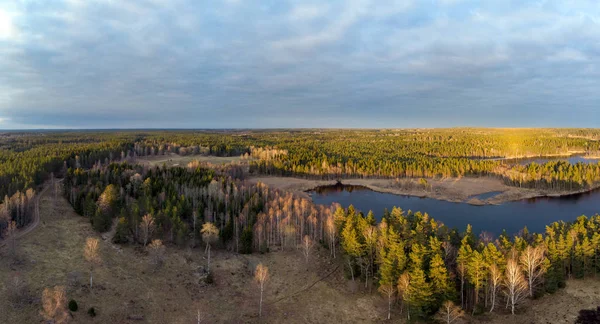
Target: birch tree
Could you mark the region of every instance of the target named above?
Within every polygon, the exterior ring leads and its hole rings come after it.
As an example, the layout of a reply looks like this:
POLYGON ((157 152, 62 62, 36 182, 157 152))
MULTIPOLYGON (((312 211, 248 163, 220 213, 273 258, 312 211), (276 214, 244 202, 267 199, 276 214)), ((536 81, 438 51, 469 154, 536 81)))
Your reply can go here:
POLYGON ((94 267, 100 263, 101 261, 98 251, 98 246, 99 242, 97 238, 87 238, 84 250, 84 256, 86 260, 90 266, 90 289, 94 288, 93 287, 93 273, 94 267))
POLYGON ((307 235, 305 235, 303 239, 302 246, 302 251, 305 258, 306 265, 308 265, 310 255, 312 250, 314 246, 314 241, 307 235))
POLYGON ((40 313, 44 319, 52 323, 57 324, 61 324, 68 323, 70 316, 67 310, 67 303, 66 292, 65 287, 61 286, 57 286, 53 288, 45 288, 42 295, 42 310, 40 313))
POLYGON ((512 259, 507 262, 504 281, 505 294, 511 307, 511 312, 514 316, 515 306, 526 297, 528 289, 527 281, 526 281, 520 268, 516 260, 512 259))
POLYGON ((547 269, 545 254, 546 249, 543 245, 539 245, 535 247, 528 246, 521 254, 519 260, 527 279, 529 290, 529 296, 533 297, 534 292, 534 288, 538 285, 547 269))
POLYGON ((149 252, 151 265, 153 265, 156 269, 160 267, 164 261, 164 259, 165 247, 160 239, 154 239, 148 246, 149 252))
POLYGON ((10 221, 4 233, 5 238, 8 243, 9 250, 12 257, 13 255, 13 258, 16 254, 16 239, 17 225, 15 221, 10 221))
POLYGON ((396 287, 393 283, 389 282, 384 282, 386 283, 381 284, 378 289, 380 293, 381 293, 388 298, 388 312, 387 319, 390 320, 391 318, 391 307, 394 296, 396 292, 396 287))
POLYGON ((265 283, 268 281, 269 277, 269 272, 268 268, 261 263, 256 267, 255 274, 255 279, 258 284, 259 284, 260 290, 259 316, 260 318, 262 315, 262 310, 263 298, 265 283))
POLYGON ((219 229, 212 223, 204 223, 201 232, 203 241, 206 245, 205 253, 209 254, 208 255, 208 265, 207 269, 210 274, 210 266, 211 248, 211 244, 215 242, 218 238, 219 234, 219 229))
POLYGON ((155 228, 154 219, 152 215, 150 214, 146 214, 145 217, 144 215, 140 224, 140 230, 144 246, 146 246, 148 243, 153 233, 155 228))
POLYGON ((445 301, 442 306, 438 312, 435 316, 435 319, 442 323, 450 324, 455 322, 464 316, 464 311, 459 307, 450 301, 445 301))
POLYGON ((502 272, 496 264, 492 264, 489 268, 489 286, 491 298, 491 307, 489 313, 493 312, 496 303, 496 299, 497 293, 499 288, 502 283, 502 279, 503 275, 502 272))

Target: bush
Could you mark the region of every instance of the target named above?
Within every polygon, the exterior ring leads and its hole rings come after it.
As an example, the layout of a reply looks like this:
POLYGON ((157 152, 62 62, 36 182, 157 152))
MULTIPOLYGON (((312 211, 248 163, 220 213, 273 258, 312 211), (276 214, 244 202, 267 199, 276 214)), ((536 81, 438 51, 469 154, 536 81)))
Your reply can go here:
POLYGON ((96 312, 94 307, 90 307, 92 308, 89 308, 87 313, 88 313, 89 316, 94 317, 96 316, 96 312))
POLYGON ((585 310, 580 310, 579 315, 575 323, 578 324, 592 324, 599 323, 600 321, 600 307, 597 307, 597 309, 585 310))
POLYGON ((77 302, 73 299, 72 298, 69 302, 68 307, 70 311, 75 312, 78 310, 78 306, 77 302))
POLYGON ((210 272, 209 272, 205 279, 205 283, 208 284, 213 284, 214 282, 214 278, 212 273, 210 272))

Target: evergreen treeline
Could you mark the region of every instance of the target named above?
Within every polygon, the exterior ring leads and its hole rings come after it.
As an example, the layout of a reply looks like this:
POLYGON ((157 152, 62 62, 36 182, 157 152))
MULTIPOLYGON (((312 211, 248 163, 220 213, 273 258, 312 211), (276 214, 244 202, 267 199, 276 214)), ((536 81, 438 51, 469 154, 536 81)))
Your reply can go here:
MULTIPOLYGON (((570 164, 566 162, 550 162, 540 165, 533 163, 525 166, 507 165, 498 160, 480 159, 494 157, 539 156, 575 152, 600 155, 600 131, 587 129, 458 129, 408 130, 306 130, 290 131, 280 130, 258 131, 241 130, 235 131, 118 131, 22 132, 0 133, 0 197, 13 195, 39 185, 53 173, 61 175, 69 168, 89 168, 101 163, 105 165, 114 161, 134 161, 137 156, 156 155, 175 153, 182 155, 195 154, 230 156, 240 155, 249 159, 250 171, 254 173, 321 178, 370 177, 400 178, 405 177, 431 178, 487 175, 500 178, 510 185, 523 187, 562 190, 579 190, 594 187, 600 179, 600 164, 570 164)), ((240 178, 241 168, 231 169, 229 174, 240 178)))
POLYGON ((45 180, 51 172, 59 172, 67 161, 67 167, 90 167, 98 161, 104 162, 129 157, 175 153, 183 155, 196 154, 227 156, 245 155, 256 158, 251 163, 251 171, 267 174, 305 176, 325 178, 358 177, 454 177, 468 175, 491 175, 503 177, 509 184, 531 187, 566 188, 586 188, 600 177, 598 165, 569 165, 564 162, 550 162, 543 165, 508 166, 497 160, 483 160, 479 158, 552 155, 573 152, 600 155, 600 131, 584 129, 458 129, 409 130, 344 130, 258 131, 95 131, 12 133, 0 134, 0 197, 31 188, 45 180))
POLYGON ((600 269, 600 215, 589 218, 582 216, 573 223, 555 222, 548 226, 545 235, 529 233, 526 229, 511 238, 505 233, 495 240, 486 235, 476 237, 469 226, 463 234, 450 229, 421 213, 404 212, 399 208, 393 208, 391 212, 386 211, 381 222, 376 224, 371 215, 364 216, 351 206, 345 210, 340 208, 335 212, 340 238, 340 243, 345 255, 350 278, 374 279, 382 287, 390 287, 401 301, 400 306, 409 314, 427 317, 434 314, 444 302, 449 300, 474 313, 493 311, 495 307, 516 306, 526 297, 535 298, 545 293, 552 293, 565 286, 565 280, 570 277, 581 278, 595 276, 600 269))

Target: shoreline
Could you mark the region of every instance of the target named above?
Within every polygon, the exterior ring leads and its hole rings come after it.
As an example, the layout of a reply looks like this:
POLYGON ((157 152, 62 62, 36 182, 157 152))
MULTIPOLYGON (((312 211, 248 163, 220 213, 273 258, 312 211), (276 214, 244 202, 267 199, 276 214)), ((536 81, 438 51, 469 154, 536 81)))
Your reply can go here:
MULTIPOLYGON (((463 177, 461 178, 435 179, 426 179, 430 189, 426 190, 418 183, 418 179, 402 179, 398 181, 391 179, 343 179, 339 182, 345 185, 363 186, 376 192, 393 194, 403 196, 410 196, 424 198, 428 198, 457 203, 465 203, 473 205, 499 205, 504 203, 535 198, 555 198, 586 193, 600 188, 600 183, 588 189, 573 191, 553 191, 538 189, 530 189, 508 186, 499 179, 482 177, 478 178, 463 177), (477 196, 495 192, 499 193, 485 199, 481 199, 477 196)), ((261 182, 271 187, 294 192, 306 198, 311 198, 307 192, 321 186, 330 186, 338 184, 338 180, 318 180, 290 177, 268 176, 255 176, 248 178, 249 182, 261 182)))

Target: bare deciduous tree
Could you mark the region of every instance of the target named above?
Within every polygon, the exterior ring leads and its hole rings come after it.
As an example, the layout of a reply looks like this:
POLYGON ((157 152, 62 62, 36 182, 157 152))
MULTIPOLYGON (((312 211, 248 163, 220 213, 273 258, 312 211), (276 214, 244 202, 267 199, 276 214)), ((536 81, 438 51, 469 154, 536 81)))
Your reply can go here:
POLYGON ((535 247, 528 246, 521 254, 519 260, 525 274, 528 282, 529 292, 529 296, 533 298, 534 289, 539 283, 540 280, 547 269, 545 262, 545 246, 539 245, 535 247))
POLYGON ((164 259, 165 247, 160 239, 154 239, 148 246, 148 248, 150 257, 150 261, 151 263, 155 268, 156 269, 160 267, 164 261, 164 259))
POLYGON ((11 221, 7 223, 9 224, 5 230, 4 235, 7 242, 10 253, 13 258, 16 254, 16 237, 17 225, 15 221, 11 221))
POLYGON ((512 259, 507 262, 504 281, 505 292, 508 302, 511 306, 511 312, 514 316, 515 306, 526 297, 528 286, 526 281, 516 260, 512 259))
POLYGON ((387 319, 390 320, 391 318, 391 307, 396 291, 396 287, 394 284, 390 283, 386 283, 381 285, 380 285, 378 289, 379 291, 380 292, 388 298, 388 312, 387 319))
POLYGON ((211 248, 211 244, 215 242, 218 238, 219 234, 219 229, 212 223, 206 222, 208 223, 203 224, 202 231, 201 229, 202 238, 206 245, 206 248, 205 253, 208 253, 208 271, 210 274, 210 266, 211 248))
POLYGON ((502 282, 502 272, 496 264, 492 264, 489 269, 489 286, 491 297, 491 307, 489 312, 493 312, 496 302, 496 298, 498 290, 502 282))
POLYGON ((264 288, 265 284, 269 278, 269 272, 268 268, 261 263, 256 267, 255 274, 255 279, 259 285, 260 287, 260 296, 259 313, 259 317, 263 316, 262 315, 262 310, 263 298, 264 288))
POLYGON ((40 313, 44 319, 56 324, 68 323, 69 318, 69 314, 67 310, 67 301, 65 288, 62 286, 57 286, 53 288, 48 288, 44 289, 42 297, 42 305, 43 309, 40 313))
POLYGON ((146 246, 148 243, 153 233, 155 228, 154 219, 152 215, 150 214, 146 214, 148 215, 144 215, 140 224, 140 230, 144 246, 146 246))
POLYGON ((90 289, 93 288, 93 273, 94 267, 100 263, 101 261, 98 251, 98 247, 99 242, 97 238, 87 238, 86 243, 84 250, 84 256, 86 260, 90 265, 90 289))
POLYGON ((314 246, 314 241, 307 235, 305 235, 303 239, 302 246, 302 251, 305 258, 305 261, 308 266, 309 257, 314 246))
POLYGON ((28 291, 28 287, 26 282, 22 276, 18 274, 14 274, 7 280, 6 284, 7 296, 10 302, 15 306, 21 306, 25 304, 29 299, 28 291))
POLYGON ((449 324, 453 323, 458 320, 464 316, 464 311, 459 307, 450 301, 445 301, 442 306, 436 315, 435 319, 442 323, 449 324))
POLYGON ((327 218, 326 224, 327 232, 329 239, 329 244, 332 257, 335 258, 336 238, 337 234, 337 230, 335 224, 335 219, 333 214, 329 214, 331 215, 327 218))
MULTIPOLYGON (((411 299, 410 292, 410 276, 408 272, 404 272, 399 278, 397 287, 399 296, 403 301, 407 301, 411 299)), ((410 322, 410 307, 407 307, 407 317, 410 322)))

